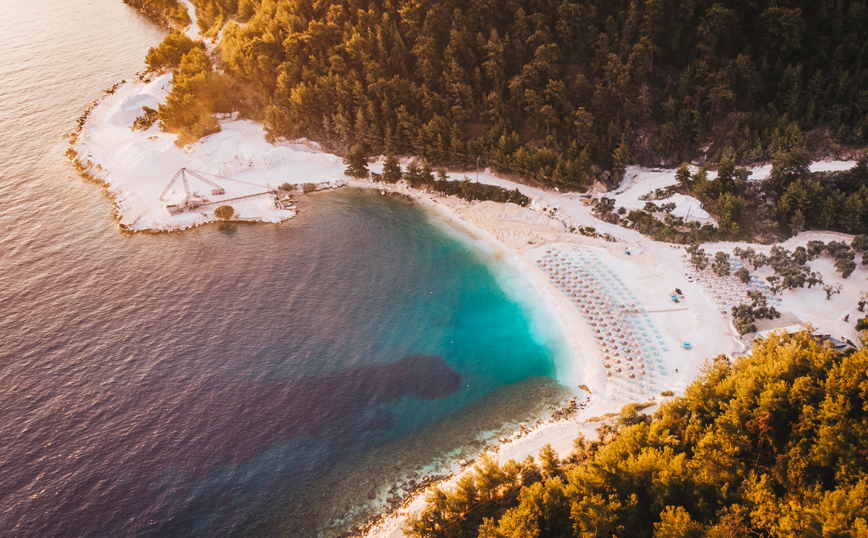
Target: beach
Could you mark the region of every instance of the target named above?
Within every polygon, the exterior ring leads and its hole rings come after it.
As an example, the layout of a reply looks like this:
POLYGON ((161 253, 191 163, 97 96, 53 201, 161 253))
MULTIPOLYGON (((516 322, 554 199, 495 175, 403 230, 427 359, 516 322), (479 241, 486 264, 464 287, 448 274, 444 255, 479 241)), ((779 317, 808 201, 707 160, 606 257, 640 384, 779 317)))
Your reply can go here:
MULTIPOLYGON (((700 374, 706 359, 722 355, 730 360, 749 349, 750 343, 735 332, 729 310, 748 291, 732 278, 718 279, 709 270, 700 276, 688 263, 684 247, 655 242, 632 230, 598 220, 581 196, 529 187, 500 177, 487 170, 473 175, 472 180, 520 191, 532 200, 528 207, 490 202, 470 202, 398 186, 346 178, 342 158, 323 151, 314 141, 300 140, 269 144, 259 123, 228 117, 221 121, 222 131, 183 149, 174 145, 174 136, 154 128, 136 131, 129 127, 141 106, 155 106, 169 91, 170 74, 121 85, 94 106, 72 146, 82 169, 105 185, 125 231, 176 231, 218 220, 213 211, 221 203, 232 203, 236 219, 277 223, 293 217, 297 208, 275 206, 275 187, 288 183, 298 191, 303 183, 318 189, 349 186, 407 195, 428 209, 436 220, 442 220, 517 269, 542 301, 568 344, 569 366, 559 369, 558 380, 575 393, 580 406, 570 417, 518 431, 489 454, 502 462, 535 454, 548 443, 562 456, 567 456, 578 433, 592 437, 601 417, 618 412, 627 403, 660 403, 663 393, 678 395, 700 374), (180 184, 168 185, 181 167, 206 175, 226 191, 218 196, 208 183, 190 181, 193 193, 206 201, 202 207, 174 213, 165 208, 184 199, 180 184), (606 294, 581 297, 552 271, 557 260, 579 270, 576 274, 602 279, 592 291, 606 294), (606 310, 591 310, 583 300, 606 304, 606 310)), ((764 328, 803 326, 810 322, 820 333, 857 341, 853 325, 842 320, 856 312, 854 299, 864 287, 866 267, 861 265, 848 279, 839 278, 828 255, 809 263, 827 282, 842 285, 842 292, 827 301, 820 287, 784 292, 772 300, 786 316, 764 328)), ((675 171, 629 167, 623 183, 608 193, 621 207, 640 208, 644 194, 675 184, 675 171)), ((369 536, 400 536, 403 520, 422 509, 424 495, 418 493, 409 501, 396 502, 383 488, 368 508, 378 511, 402 505, 369 531, 369 536)), ((675 203, 674 214, 703 223, 715 222, 694 198, 677 194, 662 201, 675 203)), ((790 250, 813 239, 852 241, 844 234, 807 232, 783 243, 790 250)), ((768 253, 770 246, 723 243, 703 246, 712 256, 717 250, 730 254, 737 245, 768 253)), ((431 474, 460 473, 458 459, 425 470, 431 474)), ((845 170, 852 162, 814 163, 813 170, 845 170)), ((382 172, 383 157, 369 165, 372 172, 382 172)), ((772 273, 768 268, 757 273, 753 286, 772 273)), ((765 168, 755 168, 751 180, 760 180, 765 168)), ((468 177, 461 173, 448 173, 451 181, 468 177)))

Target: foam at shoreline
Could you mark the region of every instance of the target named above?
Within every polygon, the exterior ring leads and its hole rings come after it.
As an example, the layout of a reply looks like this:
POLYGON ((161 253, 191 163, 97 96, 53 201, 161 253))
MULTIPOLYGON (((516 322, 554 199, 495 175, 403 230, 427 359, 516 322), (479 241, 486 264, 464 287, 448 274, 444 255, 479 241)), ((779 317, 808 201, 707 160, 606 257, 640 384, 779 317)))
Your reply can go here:
POLYGON ((529 277, 526 262, 514 252, 494 240, 487 233, 469 228, 467 223, 456 218, 435 205, 427 204, 432 220, 442 226, 457 240, 468 246, 486 265, 500 288, 521 310, 530 327, 532 339, 553 353, 551 359, 555 368, 557 381, 574 392, 581 383, 576 365, 578 358, 573 356, 565 333, 566 328, 552 311, 550 303, 541 295, 539 287, 529 277))

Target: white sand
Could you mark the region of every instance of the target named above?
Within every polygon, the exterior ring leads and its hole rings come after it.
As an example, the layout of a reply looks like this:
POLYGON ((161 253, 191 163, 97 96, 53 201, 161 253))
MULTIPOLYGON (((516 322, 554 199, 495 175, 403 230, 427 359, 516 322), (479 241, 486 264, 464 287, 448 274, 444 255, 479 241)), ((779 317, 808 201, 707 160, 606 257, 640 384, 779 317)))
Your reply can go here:
MULTIPOLYGON (((641 196, 651 193, 656 189, 661 189, 678 183, 675 177, 677 170, 648 169, 631 166, 627 168, 624 179, 619 187, 606 195, 614 199, 617 207, 624 207, 628 210, 638 210, 643 208, 648 201, 640 200, 641 196)), ((702 203, 696 198, 677 193, 667 198, 652 201, 658 206, 674 202, 675 208, 672 212, 673 216, 685 218, 687 220, 695 220, 705 223, 714 221, 707 212, 702 209, 702 203)))
MULTIPOLYGON (((848 160, 850 161, 818 161, 811 164, 809 168, 813 172, 823 172, 849 170, 855 166, 856 161, 848 160)), ((772 168, 772 164, 767 164, 762 166, 752 167, 748 169, 751 173, 749 177, 749 181, 761 181, 765 179, 770 175, 772 168)), ((716 178, 716 172, 709 170, 708 175, 709 179, 716 178)))
MULTIPOLYGON (((592 393, 589 405, 570 419, 542 426, 502 446, 492 455, 502 462, 534 455, 548 442, 564 457, 572 450, 572 442, 580 431, 593 438, 596 423, 587 423, 589 418, 617 411, 625 404, 660 399, 660 391, 669 390, 679 394, 695 378, 705 358, 743 350, 726 318, 720 315, 712 301, 702 293, 698 285, 685 281, 680 261, 681 250, 643 238, 633 231, 604 223, 594 218, 580 201, 568 195, 557 195, 481 174, 481 181, 519 190, 555 207, 570 219, 619 236, 621 240, 614 243, 565 232, 562 223, 529 209, 488 202, 470 204, 442 197, 415 194, 425 204, 458 221, 474 236, 483 237, 507 253, 510 262, 518 265, 531 281, 535 289, 556 315, 569 344, 573 358, 572 387, 584 383, 592 393), (601 351, 597 348, 591 328, 568 297, 549 283, 548 275, 535 263, 548 251, 574 252, 574 248, 593 256, 617 274, 648 311, 648 318, 658 329, 668 351, 660 351, 666 374, 654 376, 654 389, 642 394, 638 383, 627 383, 626 378, 606 380, 601 351), (674 305, 669 296, 677 286, 687 295, 683 302, 674 305), (689 352, 680 346, 686 339, 694 345, 689 352)), ((400 529, 408 515, 418 514, 425 504, 420 496, 369 532, 370 537, 398 537, 403 535, 400 529)), ((655 338, 658 350, 663 348, 655 338)))
MULTIPOLYGON (((566 232, 562 223, 529 209, 487 202, 469 204, 459 201, 416 193, 417 197, 442 213, 460 221, 472 233, 484 237, 513 255, 509 260, 519 265, 532 281, 536 290, 557 315, 574 355, 574 382, 587 385, 593 393, 588 406, 571 419, 544 425, 509 441, 490 454, 500 462, 535 455, 548 442, 562 456, 568 455, 579 431, 593 439, 598 424, 587 419, 618 411, 626 403, 650 399, 666 389, 679 394, 695 379, 706 359, 722 354, 731 357, 748 349, 732 326, 728 308, 722 309, 703 280, 688 282, 686 274, 695 274, 685 259, 685 248, 657 242, 641 236, 637 232, 599 221, 576 196, 557 194, 510 182, 486 172, 479 175, 479 181, 511 189, 516 188, 543 206, 556 209, 562 217, 617 237, 620 241, 613 243, 566 232), (577 248, 586 253, 593 253, 634 292, 649 313, 649 318, 659 330, 668 350, 661 353, 667 374, 655 378, 655 391, 644 394, 634 391, 635 400, 630 400, 624 379, 619 388, 611 378, 607 381, 602 363, 602 353, 596 347, 590 328, 566 295, 549 283, 547 276, 535 263, 547 250, 569 252, 577 248), (676 287, 684 293, 684 300, 676 304, 669 297, 676 287), (693 344, 689 351, 682 347, 684 340, 693 344)), ((841 279, 826 256, 810 263, 811 267, 822 274, 827 283, 842 283, 845 291, 826 302, 824 292, 818 288, 785 292, 778 310, 812 324, 820 332, 855 339, 854 325, 857 295, 868 288, 864 283, 868 270, 861 264, 849 279, 841 279), (842 321, 847 312, 851 314, 849 325, 842 321)), ((368 537, 397 538, 403 536, 401 529, 407 517, 419 514, 425 505, 423 493, 368 531, 368 537)), ((636 193, 650 192, 674 178, 674 170, 662 172, 634 169, 627 188, 636 193)), ((799 235, 782 245, 792 250, 812 239, 851 241, 852 237, 844 234, 812 232, 799 235)), ((753 246, 755 250, 768 251, 770 247, 731 243, 703 246, 709 254, 719 250, 730 252, 736 246, 753 246)), ((848 169, 853 163, 820 163, 828 169, 848 169)), ((441 486, 448 488, 455 484, 458 475, 441 486)), ((451 174, 451 179, 461 179, 461 174, 451 174)), ((461 470, 454 463, 451 471, 461 470)), ((738 297, 744 298, 745 286, 738 297)))
MULTIPOLYGON (((730 355, 745 350, 713 295, 699 282, 687 282, 683 249, 649 240, 634 231, 600 221, 576 195, 555 193, 510 182, 485 171, 480 173, 478 181, 520 191, 532 199, 535 210, 510 204, 472 203, 404 190, 488 245, 521 270, 553 314, 568 343, 572 361, 565 382, 575 390, 578 384, 587 385, 593 394, 587 406, 572 419, 542 426, 501 447, 496 457, 502 461, 537 453, 543 445, 550 442, 561 455, 567 455, 579 430, 593 437, 588 418, 616 411, 629 401, 659 400, 661 391, 681 392, 695 378, 706 358, 721 354, 730 355), (653 390, 647 377, 644 381, 646 392, 623 379, 608 378, 592 329, 568 297, 549 283, 549 277, 536 263, 548 250, 596 256, 632 293, 649 314, 647 318, 659 332, 651 335, 666 374, 655 374, 653 390), (568 232, 568 226, 590 226, 617 239, 615 243, 568 232), (669 297, 676 287, 682 290, 686 298, 675 305, 669 297), (692 342, 692 350, 681 348, 684 341, 692 342)), ((167 74, 147 83, 124 84, 95 107, 74 145, 82 161, 96 177, 105 182, 121 218, 130 230, 176 230, 213 221, 215 203, 200 210, 171 214, 159 196, 181 166, 222 177, 218 182, 227 192, 221 196, 210 195, 210 186, 192 179, 190 189, 217 203, 238 196, 265 193, 283 183, 314 183, 334 187, 345 183, 343 160, 308 142, 267 144, 260 124, 229 119, 221 121, 222 131, 184 149, 174 145, 175 136, 157 130, 133 131, 129 127, 144 106, 155 107, 167 94, 172 78, 167 74)), ((852 319, 858 292, 865 289, 866 269, 862 266, 846 281, 836 276, 828 259, 819 259, 811 264, 830 283, 842 282, 845 291, 828 302, 820 289, 785 292, 780 309, 815 325, 820 331, 853 338, 852 319), (846 313, 852 314, 849 326, 840 321, 846 313)), ((613 193, 620 205, 645 206, 638 196, 673 183, 675 170, 657 171, 630 167, 626 182, 613 193)), ((293 210, 275 209, 272 196, 264 195, 230 203, 241 218, 277 222, 292 217, 293 210)), ((403 518, 423 507, 419 498, 369 535, 373 536, 399 536, 403 518)), ((694 198, 675 196, 676 214, 700 218, 704 213, 694 198)), ((804 234, 786 243, 788 249, 820 235, 804 234)), ((168 198, 175 201, 185 197, 182 186, 178 184, 168 198)), ((825 169, 844 169, 853 163, 819 163, 825 169)), ((354 185, 402 190, 355 181, 354 185)), ((372 172, 381 170, 382 161, 371 165, 372 172)), ((735 245, 726 243, 719 248, 730 251, 735 245)), ((460 179, 464 174, 450 174, 451 179, 460 179)))
POLYGON ((149 83, 138 82, 121 85, 114 94, 106 97, 93 109, 74 146, 81 162, 92 175, 106 184, 108 193, 115 203, 118 217, 124 227, 132 231, 182 229, 216 220, 213 210, 224 202, 234 207, 237 219, 279 223, 295 215, 295 210, 276 208, 274 195, 268 193, 283 184, 315 183, 319 189, 344 185, 344 165, 340 157, 322 152, 312 144, 286 142, 275 146, 266 142, 262 126, 252 121, 225 119, 221 122, 222 131, 207 137, 184 149, 175 145, 176 135, 162 132, 156 126, 144 131, 132 131, 131 125, 142 113, 143 105, 154 109, 163 101, 171 88, 171 74, 157 77, 149 83), (189 180, 190 191, 212 203, 188 211, 173 213, 166 209, 166 203, 178 203, 187 197, 181 180, 161 199, 162 194, 175 174, 182 167, 217 176, 216 183, 225 189, 225 195, 212 195, 212 186, 196 179, 189 180))
MULTIPOLYGON (((838 285, 842 287, 840 294, 832 295, 828 301, 821 285, 782 291, 777 297, 781 301, 769 303, 784 313, 791 313, 804 325, 810 324, 815 328, 817 333, 827 334, 840 339, 848 339, 857 344, 859 340, 854 324, 857 319, 864 317, 866 313, 857 311, 857 303, 861 293, 868 293, 868 266, 861 265, 860 256, 856 256, 856 270, 845 280, 834 266, 834 260, 826 253, 807 263, 811 270, 822 275, 824 284, 838 285), (849 315, 849 321, 845 322, 844 318, 849 315)), ((833 241, 851 243, 854 236, 840 233, 811 231, 801 233, 779 245, 791 251, 800 246, 807 246, 808 241, 820 240, 826 243, 833 241)), ((719 250, 731 255, 735 247, 750 248, 768 255, 771 247, 739 242, 741 243, 720 243, 703 245, 704 250, 711 255, 719 250)), ((773 270, 766 265, 755 272, 751 266, 746 265, 747 269, 761 280, 763 284, 767 284, 765 278, 774 274, 773 270)))

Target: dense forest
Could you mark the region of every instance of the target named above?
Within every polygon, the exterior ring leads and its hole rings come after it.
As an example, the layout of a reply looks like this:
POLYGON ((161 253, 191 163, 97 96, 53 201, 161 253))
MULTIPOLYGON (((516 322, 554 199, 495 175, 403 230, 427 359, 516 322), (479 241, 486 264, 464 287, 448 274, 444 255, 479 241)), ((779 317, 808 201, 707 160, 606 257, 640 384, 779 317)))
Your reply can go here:
POLYGON ((773 337, 755 345, 752 354, 731 365, 723 355, 707 364, 701 377, 686 389, 684 396, 665 402, 652 417, 640 413, 639 405, 626 406, 615 420, 601 424, 598 440, 577 439, 572 455, 563 461, 547 446, 537 462, 532 459, 500 465, 489 459, 480 460, 476 471, 463 474, 454 491, 434 490, 422 515, 408 523, 408 533, 420 537, 534 538, 538 537, 713 538, 754 536, 763 537, 863 537, 868 535, 868 350, 842 354, 821 346, 809 333, 773 337))
MULTIPOLYGON (((418 155, 431 164, 468 169, 482 166, 546 185, 581 190, 597 179, 610 184, 622 176, 626 162, 670 166, 694 159, 716 161, 728 154, 737 164, 770 159, 786 146, 789 132, 806 133, 807 148, 814 153, 844 150, 868 144, 868 4, 853 0, 785 0, 763 1, 643 0, 604 2, 585 0, 479 0, 195 0, 199 27, 212 37, 223 27, 210 82, 231 85, 231 93, 199 83, 175 88, 177 107, 193 106, 197 92, 207 93, 215 107, 198 107, 191 115, 168 109, 165 115, 183 116, 192 137, 214 128, 207 116, 228 107, 264 122, 271 139, 311 137, 342 153, 359 143, 371 154, 418 155)), ((186 64, 189 79, 209 70, 197 60, 186 64)), ((177 5, 177 0, 129 0, 140 4, 177 5)))

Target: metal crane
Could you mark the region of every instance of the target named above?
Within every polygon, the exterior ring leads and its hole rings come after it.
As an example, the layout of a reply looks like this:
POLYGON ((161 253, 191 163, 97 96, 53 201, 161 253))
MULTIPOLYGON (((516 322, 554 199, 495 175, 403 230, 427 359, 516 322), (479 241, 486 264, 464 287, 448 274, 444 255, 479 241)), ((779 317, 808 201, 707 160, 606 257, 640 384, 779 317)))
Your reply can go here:
POLYGON ((203 202, 191 193, 187 174, 213 187, 211 195, 224 195, 226 190, 216 183, 203 176, 201 173, 191 170, 182 167, 173 177, 159 198, 162 202, 167 202, 166 197, 173 186, 179 177, 182 179, 186 195, 185 200, 180 204, 167 204, 166 207, 171 211, 180 211, 186 208, 195 208, 203 202))

